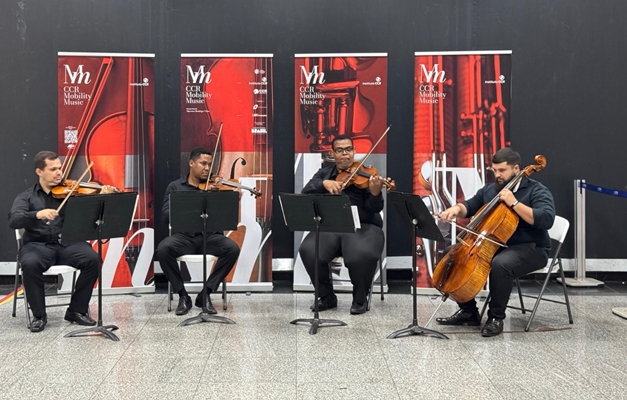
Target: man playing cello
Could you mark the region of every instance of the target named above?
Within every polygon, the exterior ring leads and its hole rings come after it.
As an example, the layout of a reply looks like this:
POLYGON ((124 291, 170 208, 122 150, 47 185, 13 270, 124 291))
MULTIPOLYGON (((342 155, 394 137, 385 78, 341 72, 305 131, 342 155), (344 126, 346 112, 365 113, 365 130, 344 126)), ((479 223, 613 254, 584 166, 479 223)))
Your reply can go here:
MULTIPOLYGON (((555 216, 555 209, 552 195, 548 189, 538 181, 524 177, 512 191, 503 188, 520 172, 520 154, 509 148, 504 148, 497 151, 492 158, 492 168, 497 182, 485 185, 474 196, 443 211, 438 217, 448 222, 456 218, 472 217, 484 205, 497 196, 519 216, 519 224, 507 243, 507 247, 500 248, 492 259, 489 277, 489 287, 491 295, 488 313, 488 319, 481 331, 482 336, 489 337, 501 334, 503 329, 503 322, 514 279, 525 275, 546 265, 550 248, 550 238, 547 231, 552 227, 555 216)), ((475 299, 459 304, 460 309, 449 317, 435 319, 440 325, 463 325, 476 326, 480 325, 480 317, 475 299)))
MULTIPOLYGON (((64 209, 58 210, 64 199, 54 198, 51 190, 62 182, 61 163, 56 153, 49 151, 41 151, 34 156, 35 173, 40 177, 38 183, 17 196, 9 214, 9 226, 13 229, 24 229, 23 244, 19 251, 18 258, 22 271, 24 288, 34 319, 29 330, 33 332, 43 331, 47 323, 47 315, 45 309, 45 297, 43 273, 54 264, 63 264, 73 266, 81 271, 77 280, 75 289, 64 319, 82 325, 92 326, 97 323, 88 316, 88 307, 94 285, 98 277, 98 255, 86 241, 62 245, 60 240, 64 219, 64 209)), ((114 187, 105 185, 100 189, 100 193, 105 194, 117 191, 114 187)))

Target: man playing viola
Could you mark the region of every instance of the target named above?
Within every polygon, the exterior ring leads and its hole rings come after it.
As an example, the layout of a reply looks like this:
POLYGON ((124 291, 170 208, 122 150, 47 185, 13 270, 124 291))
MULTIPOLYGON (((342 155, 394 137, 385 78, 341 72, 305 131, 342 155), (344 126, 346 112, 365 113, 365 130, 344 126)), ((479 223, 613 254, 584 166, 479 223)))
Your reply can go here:
MULTIPOLYGON (((21 267, 25 292, 34 317, 30 329, 33 333, 43 331, 47 323, 47 316, 45 308, 45 294, 43 273, 54 264, 61 264, 73 266, 81 271, 77 280, 75 289, 64 319, 81 325, 92 326, 97 323, 88 316, 88 308, 94 286, 98 277, 98 255, 87 242, 80 242, 63 245, 60 241, 64 218, 64 208, 59 209, 63 200, 52 196, 51 189, 60 184, 62 179, 61 163, 56 153, 49 151, 41 151, 34 156, 35 171, 39 178, 39 182, 16 197, 9 215, 9 226, 13 229, 24 229, 23 242, 18 254, 18 261, 21 267)), ((104 185, 99 193, 105 194, 115 192, 115 188, 104 185)))
MULTIPOLYGON (((172 286, 173 290, 179 294, 179 302, 175 311, 176 315, 186 315, 192 307, 191 298, 185 289, 182 275, 176 259, 180 256, 186 254, 202 254, 203 235, 201 231, 192 234, 182 233, 175 233, 162 240, 157 248, 157 258, 166 277, 172 286)), ((203 289, 207 291, 207 301, 206 308, 210 314, 218 314, 211 302, 210 293, 215 292, 220 284, 233 268, 239 256, 240 250, 236 243, 221 232, 207 233, 206 245, 207 253, 219 257, 203 289)), ((169 194, 174 191, 198 191, 201 184, 208 184, 213 156, 207 148, 197 147, 191 151, 189 159, 189 174, 184 178, 173 181, 167 186, 162 209, 162 217, 165 223, 169 223, 169 194)), ((203 292, 196 297, 195 304, 198 308, 202 308, 203 292)))
MULTIPOLYGON (((523 177, 520 183, 511 191, 503 188, 520 172, 520 154, 509 148, 504 148, 497 151, 492 159, 492 168, 497 182, 488 184, 478 191, 474 196, 443 211, 438 217, 448 222, 456 218, 472 217, 484 205, 497 196, 519 216, 519 224, 504 248, 500 248, 492 259, 489 280, 491 299, 489 304, 488 319, 481 331, 482 336, 489 337, 501 334, 503 329, 503 322, 514 278, 521 277, 546 265, 550 248, 550 238, 547 231, 552 227, 555 216, 555 209, 552 195, 546 187, 535 180, 523 177)), ((435 319, 440 325, 463 325, 476 326, 480 325, 480 318, 475 299, 459 304, 460 309, 449 317, 435 319)))
POLYGON ((384 203, 382 195, 383 179, 375 174, 369 178, 368 187, 363 190, 351 184, 342 189, 343 183, 335 180, 340 172, 350 167, 354 161, 354 150, 352 138, 341 134, 333 140, 332 146, 335 165, 323 167, 317 172, 302 190, 302 194, 319 193, 343 194, 348 196, 352 205, 357 206, 361 228, 354 233, 343 233, 321 232, 319 238, 319 264, 315 266, 315 235, 308 235, 301 244, 299 252, 309 276, 314 280, 315 268, 319 268, 318 310, 321 311, 337 307, 337 300, 328 271, 328 264, 336 257, 342 256, 349 273, 353 287, 353 301, 350 310, 350 314, 364 314, 367 310, 367 300, 373 277, 384 246, 383 224, 379 213, 383 208, 384 203))

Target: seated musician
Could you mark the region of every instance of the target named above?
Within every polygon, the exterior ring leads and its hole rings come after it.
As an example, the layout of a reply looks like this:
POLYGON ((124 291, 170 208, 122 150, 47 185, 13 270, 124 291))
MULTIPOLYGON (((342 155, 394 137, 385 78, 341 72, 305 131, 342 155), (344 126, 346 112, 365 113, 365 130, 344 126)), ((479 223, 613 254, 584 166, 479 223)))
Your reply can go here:
MULTIPOLYGON (((21 266, 25 292, 34 317, 30 329, 33 333, 43 331, 47 323, 43 272, 47 270, 54 264, 70 265, 80 270, 73 295, 64 319, 81 325, 92 326, 97 323, 88 314, 88 308, 94 286, 98 277, 98 255, 86 241, 62 245, 60 240, 64 219, 64 209, 57 211, 63 200, 52 196, 52 188, 60 184, 62 179, 61 163, 56 153, 49 151, 41 151, 34 156, 35 171, 40 181, 17 196, 9 214, 9 226, 13 229, 24 229, 23 243, 18 255, 18 260, 21 266)), ((104 194, 116 191, 112 186, 103 186, 100 193, 104 194)))
MULTIPOLYGON (((181 233, 175 233, 162 240, 157 248, 157 258, 166 277, 172 286, 173 291, 179 293, 179 302, 175 311, 176 315, 186 315, 192 307, 191 299, 184 286, 183 278, 179 267, 175 258, 187 254, 203 254, 203 236, 201 231, 193 234, 181 233)), ((219 257, 203 289, 207 291, 207 302, 206 307, 210 314, 218 314, 211 302, 210 293, 216 291, 219 285, 233 268, 239 256, 240 250, 236 243, 221 232, 207 233, 206 247, 207 253, 219 257)), ((192 150, 189 159, 189 172, 185 178, 176 180, 169 184, 166 190, 162 210, 162 216, 165 222, 169 223, 169 194, 174 191, 198 191, 201 183, 207 183, 210 173, 213 155, 207 148, 197 147, 192 150)), ((195 299, 195 306, 202 308, 202 291, 195 299)))
POLYGON ((352 184, 341 190, 342 183, 335 180, 340 170, 346 170, 354 161, 354 149, 352 139, 344 134, 335 138, 332 144, 335 165, 322 167, 305 186, 302 190, 302 194, 320 193, 344 194, 350 198, 350 203, 358 207, 361 228, 354 233, 342 233, 320 232, 319 241, 319 264, 315 266, 315 235, 309 234, 300 246, 299 252, 309 276, 314 280, 315 267, 319 269, 318 306, 319 311, 337 307, 337 300, 329 275, 328 264, 336 257, 342 256, 353 286, 353 298, 350 314, 364 314, 367 310, 367 300, 372 281, 384 246, 383 224, 379 213, 383 208, 384 203, 382 195, 383 178, 373 175, 369 180, 369 187, 365 189, 358 188, 352 184))
MULTIPOLYGON (((497 182, 485 185, 472 197, 447 209, 440 214, 440 218, 449 222, 456 218, 472 217, 484 205, 497 196, 519 216, 519 225, 507 243, 507 247, 501 247, 492 259, 489 280, 489 288, 491 296, 488 313, 488 319, 481 331, 482 336, 487 337, 495 336, 502 333, 506 307, 508 303, 514 279, 546 266, 550 247, 550 238, 547 231, 552 227, 555 216, 555 209, 552 195, 546 187, 535 180, 524 177, 513 191, 503 189, 520 170, 520 154, 509 148, 502 148, 496 152, 492 159, 492 168, 497 182)), ((460 309, 449 317, 435 319, 440 325, 465 325, 476 326, 480 325, 480 318, 475 298, 465 303, 458 304, 460 309)))

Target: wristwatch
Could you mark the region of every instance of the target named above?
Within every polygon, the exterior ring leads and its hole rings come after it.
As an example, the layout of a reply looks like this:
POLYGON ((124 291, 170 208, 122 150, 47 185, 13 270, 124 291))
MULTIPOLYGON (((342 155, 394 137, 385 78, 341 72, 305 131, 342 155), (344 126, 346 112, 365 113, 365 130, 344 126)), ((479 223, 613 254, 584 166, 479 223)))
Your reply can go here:
POLYGON ((514 201, 510 207, 511 208, 513 209, 519 202, 517 199, 515 202, 514 201))

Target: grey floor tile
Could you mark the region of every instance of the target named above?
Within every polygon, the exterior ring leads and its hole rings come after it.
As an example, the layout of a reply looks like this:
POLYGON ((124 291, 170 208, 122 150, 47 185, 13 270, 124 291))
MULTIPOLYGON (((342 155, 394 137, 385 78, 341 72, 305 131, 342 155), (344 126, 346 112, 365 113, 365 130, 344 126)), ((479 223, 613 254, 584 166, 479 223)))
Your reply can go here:
MULTIPOLYGON (((235 325, 207 323, 178 328, 179 322, 200 312, 197 308, 183 318, 166 311, 166 294, 145 294, 140 297, 117 295, 103 297, 103 323, 118 325, 119 343, 102 337, 63 338, 65 334, 79 327, 63 321, 64 307, 48 309, 49 323, 43 332, 35 334, 27 330, 21 307, 17 318, 10 317, 11 304, 0 306, 0 356, 5 362, 0 365, 0 399, 32 398, 87 399, 119 398, 124 399, 169 398, 223 398, 336 399, 373 398, 390 399, 487 398, 492 399, 627 398, 627 322, 611 314, 611 307, 624 306, 627 302, 617 290, 598 289, 593 291, 577 290, 571 292, 574 325, 568 325, 565 306, 542 302, 530 333, 522 333, 529 316, 510 309, 504 327, 508 333, 492 338, 481 338, 478 327, 443 327, 433 323, 428 327, 449 335, 448 341, 421 334, 390 340, 387 335, 412 323, 413 298, 405 294, 388 294, 383 302, 376 296, 370 312, 357 316, 350 315, 351 294, 338 294, 338 308, 320 313, 320 317, 344 320, 348 326, 323 328, 315 335, 309 335, 309 327, 288 324, 295 318, 311 318, 312 294, 229 293, 228 311, 219 313, 237 321, 235 325)), ((440 302, 438 296, 418 296, 418 325, 423 326, 440 302)), ((437 316, 447 316, 456 311, 458 305, 448 300, 439 311, 437 316)), ((559 285, 551 284, 549 298, 560 298, 559 285)), ((538 283, 526 282, 523 287, 530 292, 538 291, 538 283)), ((95 296, 91 304, 92 316, 97 317, 95 296)), ((220 299, 213 299, 216 306, 221 307, 220 299)))

